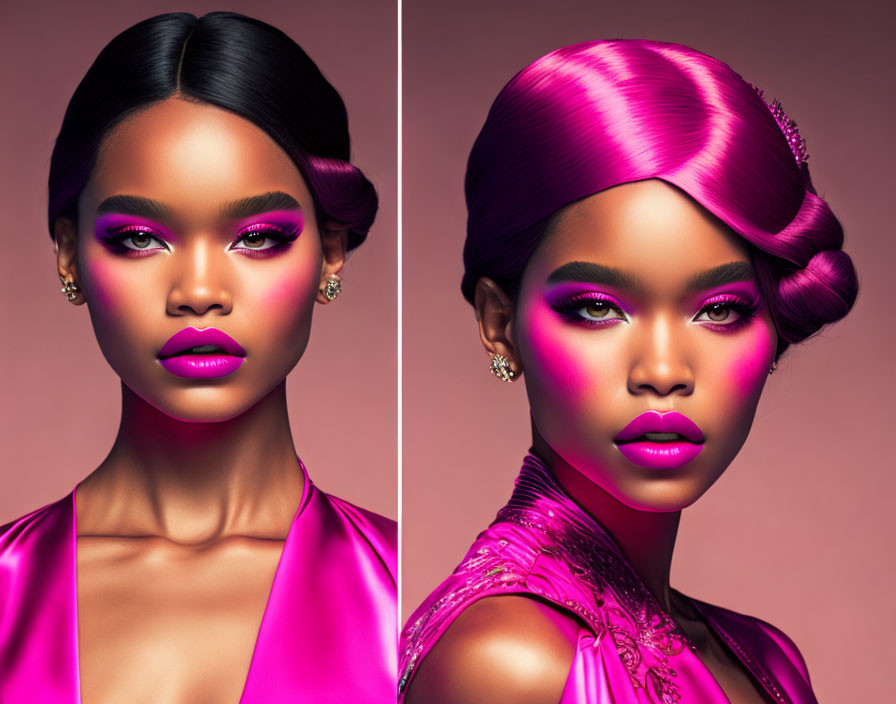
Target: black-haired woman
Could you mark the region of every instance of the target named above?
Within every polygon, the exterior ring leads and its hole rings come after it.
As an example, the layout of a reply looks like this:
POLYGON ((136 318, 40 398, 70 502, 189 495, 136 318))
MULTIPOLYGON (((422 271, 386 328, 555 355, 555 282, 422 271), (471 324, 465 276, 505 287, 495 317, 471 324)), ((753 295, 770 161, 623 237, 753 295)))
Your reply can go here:
POLYGON ((317 490, 295 453, 287 413, 284 379, 306 350, 314 303, 327 304, 337 296, 345 254, 364 240, 378 205, 372 184, 349 161, 349 137, 343 101, 303 51, 281 31, 251 18, 220 11, 200 18, 176 12, 141 21, 112 40, 91 67, 70 101, 52 158, 48 221, 56 246, 64 293, 74 305, 87 304, 100 348, 122 383, 122 421, 111 453, 71 494, 0 529, 0 702, 184 702, 387 701, 395 697, 395 523, 317 490))

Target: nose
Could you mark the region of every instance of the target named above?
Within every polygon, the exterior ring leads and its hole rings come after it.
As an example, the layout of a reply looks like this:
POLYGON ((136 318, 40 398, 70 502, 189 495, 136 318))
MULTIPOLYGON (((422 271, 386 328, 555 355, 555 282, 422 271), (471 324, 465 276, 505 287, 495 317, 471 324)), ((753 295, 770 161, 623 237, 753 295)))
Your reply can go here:
POLYGON ((628 391, 634 395, 653 394, 663 397, 673 394, 689 396, 694 391, 694 375, 692 366, 687 359, 683 335, 677 334, 673 321, 665 317, 656 317, 643 331, 643 335, 635 342, 636 348, 628 379, 628 391))
POLYGON ((229 288, 226 284, 226 255, 214 251, 214 245, 207 240, 198 239, 182 247, 174 256, 178 258, 175 276, 169 292, 166 309, 169 315, 182 316, 191 314, 201 316, 213 311, 221 315, 229 314, 232 310, 233 301, 229 288))

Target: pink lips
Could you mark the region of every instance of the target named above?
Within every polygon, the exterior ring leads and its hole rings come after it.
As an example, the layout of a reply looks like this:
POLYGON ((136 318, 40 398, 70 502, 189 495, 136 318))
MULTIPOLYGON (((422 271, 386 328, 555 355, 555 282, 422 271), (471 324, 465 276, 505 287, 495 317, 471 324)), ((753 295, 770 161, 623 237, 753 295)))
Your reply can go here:
POLYGON ((648 411, 636 417, 613 439, 622 454, 632 463, 647 468, 670 469, 680 467, 694 459, 703 449, 704 436, 699 427, 683 414, 670 411, 666 412, 648 411), (648 438, 647 434, 675 434, 679 437, 666 439, 648 438))
POLYGON ((214 328, 198 329, 190 326, 178 332, 167 341, 158 354, 160 364, 169 372, 180 377, 195 379, 220 378, 237 370, 243 362, 246 352, 235 340, 223 332, 214 328))

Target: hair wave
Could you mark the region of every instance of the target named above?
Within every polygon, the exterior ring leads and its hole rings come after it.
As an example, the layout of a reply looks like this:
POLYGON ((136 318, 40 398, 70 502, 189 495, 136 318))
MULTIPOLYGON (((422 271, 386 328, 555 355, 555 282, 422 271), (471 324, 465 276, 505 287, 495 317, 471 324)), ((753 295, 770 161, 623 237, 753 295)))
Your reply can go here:
POLYGON ((476 283, 480 277, 491 277, 513 295, 525 267, 555 212, 575 201, 620 184, 657 177, 681 189, 750 243, 758 279, 779 333, 778 353, 847 314, 856 299, 858 282, 850 257, 842 251, 843 229, 826 202, 814 190, 806 163, 798 164, 779 125, 756 90, 726 64, 686 46, 646 40, 609 40, 580 43, 553 51, 519 72, 499 93, 469 156, 465 187, 468 210, 462 293, 472 303, 476 283))

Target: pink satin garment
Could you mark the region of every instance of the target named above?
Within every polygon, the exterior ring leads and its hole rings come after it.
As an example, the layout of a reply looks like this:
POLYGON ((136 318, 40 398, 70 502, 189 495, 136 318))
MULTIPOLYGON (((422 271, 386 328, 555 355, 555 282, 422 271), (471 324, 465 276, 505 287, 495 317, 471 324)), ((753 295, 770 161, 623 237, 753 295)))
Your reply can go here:
MULTIPOLYGON (((477 599, 504 594, 528 595, 544 600, 571 614, 581 624, 575 653, 560 704, 728 704, 728 699, 683 632, 642 583, 608 533, 565 494, 542 461, 530 453, 525 460, 512 497, 489 528, 480 534, 457 569, 421 604, 406 624, 400 641, 399 702, 421 661, 460 613, 477 599)), ((817 704, 804 662, 794 644, 776 628, 760 620, 680 595, 724 642, 757 684, 767 700, 779 704, 817 704)))
MULTIPOLYGON (((322 492, 312 484, 303 466, 305 489, 281 555, 252 656, 240 704, 293 704, 297 701, 328 703, 362 702, 376 704, 395 701, 397 609, 396 592, 397 539, 395 522, 322 492)), ((75 492, 0 528, 0 703, 5 704, 80 704, 77 633, 75 492)))

